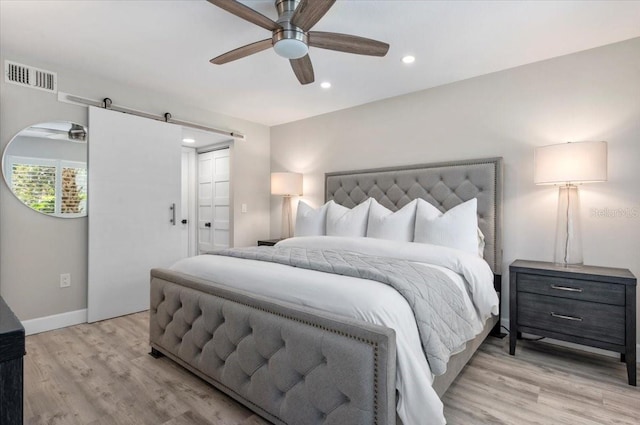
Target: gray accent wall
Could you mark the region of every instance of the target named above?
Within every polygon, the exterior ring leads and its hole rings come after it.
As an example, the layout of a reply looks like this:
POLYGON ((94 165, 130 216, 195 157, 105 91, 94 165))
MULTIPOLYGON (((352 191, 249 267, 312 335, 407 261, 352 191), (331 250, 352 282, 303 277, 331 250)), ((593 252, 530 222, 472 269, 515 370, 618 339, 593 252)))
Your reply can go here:
MULTIPOLYGON (((609 182, 581 186, 582 231, 585 264, 629 268, 636 276, 640 275, 640 130, 640 38, 630 40, 462 81, 271 128, 271 171, 292 171, 304 173, 304 196, 300 198, 316 206, 322 205, 324 196, 324 173, 329 172, 487 157, 504 157, 504 193, 503 272, 515 258, 553 261, 558 190, 552 186, 536 186, 533 182, 533 150, 537 146, 573 141, 607 140, 609 151, 609 182)), ((280 198, 273 196, 271 204, 271 235, 276 238, 280 233, 280 198)), ((412 70, 398 63, 398 78, 412 70)), ((504 272, 503 281, 508 281, 508 274, 504 272)), ((339 94, 339 86, 330 89, 339 94)))
MULTIPOLYGON (((61 219, 46 216, 30 210, 18 201, 2 180, 0 184, 0 293, 21 321, 85 309, 87 293, 87 218, 61 219), (71 273, 72 284, 70 288, 59 288, 60 273, 71 273)), ((82 58, 72 65, 78 67, 64 69, 38 60, 28 55, 3 50, 0 64, 6 59, 53 71, 58 73, 58 89, 64 92, 95 99, 111 98, 116 104, 157 114, 171 112, 174 118, 238 131, 246 135, 246 141, 237 141, 232 145, 233 200, 233 241, 235 246, 249 246, 269 236, 270 192, 269 184, 270 132, 268 127, 201 109, 183 99, 169 87, 149 87, 143 80, 137 87, 128 87, 114 82, 105 77, 86 75, 81 72, 82 58), (248 204, 247 213, 241 213, 241 204, 248 204)), ((87 108, 59 102, 55 94, 5 83, 3 77, 0 81, 0 148, 4 149, 14 135, 27 126, 42 122, 57 121, 73 121, 87 126, 87 108)), ((216 88, 211 88, 213 96, 216 88)))

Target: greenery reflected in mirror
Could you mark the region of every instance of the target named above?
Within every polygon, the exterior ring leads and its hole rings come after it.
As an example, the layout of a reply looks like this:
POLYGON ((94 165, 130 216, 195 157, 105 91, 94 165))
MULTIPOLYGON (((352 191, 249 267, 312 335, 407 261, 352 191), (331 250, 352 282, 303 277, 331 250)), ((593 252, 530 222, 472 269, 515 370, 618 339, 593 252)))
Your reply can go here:
POLYGON ((5 149, 2 160, 2 170, 6 183, 17 198, 35 211, 52 216, 66 218, 84 217, 87 213, 87 129, 81 125, 68 122, 49 122, 31 126, 19 132, 10 142, 5 149))

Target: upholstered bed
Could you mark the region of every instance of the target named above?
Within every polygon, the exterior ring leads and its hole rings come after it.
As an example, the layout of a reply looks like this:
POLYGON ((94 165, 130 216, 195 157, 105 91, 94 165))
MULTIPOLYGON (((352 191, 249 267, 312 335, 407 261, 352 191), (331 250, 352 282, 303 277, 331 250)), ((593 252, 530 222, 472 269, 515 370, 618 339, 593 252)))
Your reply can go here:
MULTIPOLYGON (((406 423, 444 423, 437 397, 443 394, 491 330, 498 326, 498 316, 484 317, 476 336, 468 341, 465 348, 449 357, 444 374, 428 377, 431 386, 424 402, 435 406, 425 410, 416 408, 422 394, 408 394, 412 384, 401 383, 413 368, 405 350, 407 330, 403 324, 393 328, 368 321, 366 314, 347 317, 339 305, 349 305, 358 300, 335 300, 336 309, 326 308, 330 303, 295 294, 287 286, 298 279, 306 284, 307 274, 317 280, 318 271, 297 271, 289 277, 282 274, 287 265, 277 264, 256 268, 255 261, 211 255, 191 261, 189 265, 168 270, 154 269, 151 274, 150 339, 153 354, 167 356, 272 422, 278 424, 395 424, 397 419, 396 410, 406 423), (272 289, 265 289, 262 274, 279 275, 285 286, 279 287, 276 279, 272 289), (214 269, 235 262, 228 272, 210 272, 201 265, 212 262, 214 269), (260 286, 252 284, 251 280, 260 280, 260 286)), ((391 211, 396 211, 415 199, 423 199, 444 212, 472 199, 477 199, 477 225, 484 236, 483 258, 493 274, 495 291, 500 293, 502 168, 501 158, 493 158, 414 166, 326 174, 326 200, 351 208, 372 198, 391 211)), ((359 241, 295 239, 282 243, 281 252, 289 246, 318 245, 359 246, 359 241)), ((404 245, 376 241, 369 250, 373 253, 402 251, 404 245)), ((459 263, 458 259, 448 260, 447 254, 440 262, 447 267, 459 263)), ((360 280, 354 279, 348 285, 359 286, 360 280)), ((330 288, 336 279, 326 276, 330 288)), ((420 380, 413 388, 424 386, 420 380)))

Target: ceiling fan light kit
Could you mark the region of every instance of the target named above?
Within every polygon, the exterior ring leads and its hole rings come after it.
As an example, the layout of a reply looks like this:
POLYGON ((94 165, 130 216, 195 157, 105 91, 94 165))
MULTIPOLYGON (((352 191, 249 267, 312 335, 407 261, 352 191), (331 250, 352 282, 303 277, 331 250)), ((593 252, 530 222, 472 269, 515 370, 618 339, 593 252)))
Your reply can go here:
POLYGON ((288 23, 282 23, 283 29, 274 31, 272 38, 273 46, 276 53, 280 56, 289 59, 298 59, 304 57, 308 52, 308 37, 302 30, 288 23))
POLYGON ((312 63, 308 54, 309 46, 342 52, 373 56, 385 56, 389 48, 387 43, 352 35, 327 32, 315 32, 310 30, 328 11, 332 7, 336 0, 276 0, 275 4, 279 17, 276 22, 235 0, 206 0, 211 3, 245 20, 273 32, 271 38, 252 43, 233 50, 211 59, 211 63, 221 65, 254 54, 272 47, 278 55, 290 60, 290 64, 296 76, 301 84, 309 84, 315 81, 312 63))

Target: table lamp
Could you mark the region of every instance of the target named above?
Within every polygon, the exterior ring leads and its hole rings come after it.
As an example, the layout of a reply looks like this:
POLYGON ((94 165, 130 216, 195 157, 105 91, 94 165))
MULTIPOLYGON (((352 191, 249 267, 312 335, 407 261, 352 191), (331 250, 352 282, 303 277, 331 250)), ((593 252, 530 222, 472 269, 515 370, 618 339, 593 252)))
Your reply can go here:
POLYGON ((572 142, 539 147, 535 149, 534 172, 534 183, 539 184, 554 184, 559 186, 556 238, 554 261, 559 264, 568 265, 583 264, 580 222, 579 197, 578 184, 607 181, 607 142, 572 142))
POLYGON ((282 239, 291 237, 292 233, 292 214, 291 197, 294 196, 302 195, 303 183, 303 175, 300 173, 284 172, 271 173, 271 195, 283 195, 282 212, 282 239))

